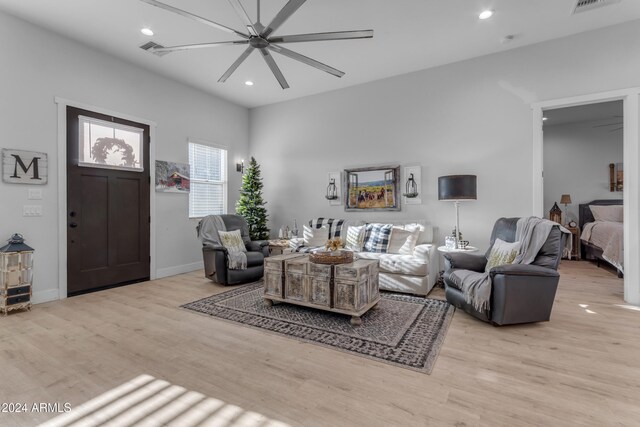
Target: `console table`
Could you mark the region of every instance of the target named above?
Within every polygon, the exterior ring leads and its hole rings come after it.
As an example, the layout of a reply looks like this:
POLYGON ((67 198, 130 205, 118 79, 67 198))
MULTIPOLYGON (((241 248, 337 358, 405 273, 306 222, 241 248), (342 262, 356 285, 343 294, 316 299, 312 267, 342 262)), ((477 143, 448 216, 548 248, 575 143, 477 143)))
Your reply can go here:
POLYGON ((361 324, 361 316, 369 310, 377 305, 380 299, 378 283, 379 267, 377 260, 371 260, 359 259, 351 263, 334 265, 317 264, 309 261, 308 255, 296 254, 282 255, 265 258, 264 300, 266 305, 270 306, 276 301, 284 302, 347 315, 351 316, 351 324, 355 326, 361 324))

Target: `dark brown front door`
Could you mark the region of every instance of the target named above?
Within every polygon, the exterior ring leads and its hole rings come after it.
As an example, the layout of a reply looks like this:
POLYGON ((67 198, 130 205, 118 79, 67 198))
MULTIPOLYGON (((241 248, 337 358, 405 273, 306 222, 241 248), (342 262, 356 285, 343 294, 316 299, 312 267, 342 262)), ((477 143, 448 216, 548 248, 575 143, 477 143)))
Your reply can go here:
POLYGON ((150 230, 149 127, 146 125, 67 106, 67 282, 68 296, 98 289, 146 280, 150 277, 150 230))

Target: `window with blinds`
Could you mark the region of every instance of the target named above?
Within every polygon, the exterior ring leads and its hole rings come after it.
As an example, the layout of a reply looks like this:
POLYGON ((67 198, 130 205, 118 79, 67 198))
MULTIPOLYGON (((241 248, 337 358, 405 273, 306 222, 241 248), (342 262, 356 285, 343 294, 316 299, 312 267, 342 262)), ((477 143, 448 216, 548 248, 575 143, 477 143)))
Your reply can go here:
POLYGON ((227 173, 227 151, 221 148, 192 142, 189 142, 189 162, 191 169, 190 194, 189 197, 189 218, 201 218, 213 214, 226 214, 227 173))

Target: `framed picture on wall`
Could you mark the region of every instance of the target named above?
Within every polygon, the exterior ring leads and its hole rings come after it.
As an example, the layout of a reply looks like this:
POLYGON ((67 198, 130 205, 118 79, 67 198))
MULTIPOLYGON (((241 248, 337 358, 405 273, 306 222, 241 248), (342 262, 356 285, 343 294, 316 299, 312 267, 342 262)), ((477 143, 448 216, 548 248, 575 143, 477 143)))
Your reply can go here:
POLYGON ((400 211, 399 183, 400 175, 400 165, 393 166, 380 166, 349 169, 345 169, 344 173, 345 199, 345 211, 400 211))
POLYGON ((609 163, 609 172, 610 190, 611 192, 618 191, 620 192, 623 191, 623 184, 624 178, 623 167, 623 163, 609 163))
POLYGON ((166 161, 156 160, 155 188, 157 192, 184 193, 187 194, 190 192, 190 166, 191 165, 166 161))

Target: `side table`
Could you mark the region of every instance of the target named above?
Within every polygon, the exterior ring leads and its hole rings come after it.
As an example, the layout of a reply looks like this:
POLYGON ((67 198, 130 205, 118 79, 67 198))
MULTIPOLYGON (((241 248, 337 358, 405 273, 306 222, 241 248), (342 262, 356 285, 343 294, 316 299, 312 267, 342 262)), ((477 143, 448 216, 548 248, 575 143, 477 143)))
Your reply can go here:
POLYGON ((564 227, 572 233, 572 251, 568 259, 581 260, 581 251, 580 244, 581 246, 580 235, 581 235, 579 227, 572 227, 566 226, 564 227))
POLYGON ((441 253, 473 253, 478 251, 478 247, 469 246, 465 246, 467 247, 463 249, 461 248, 456 249, 454 248, 449 248, 445 246, 440 246, 436 249, 441 253))

